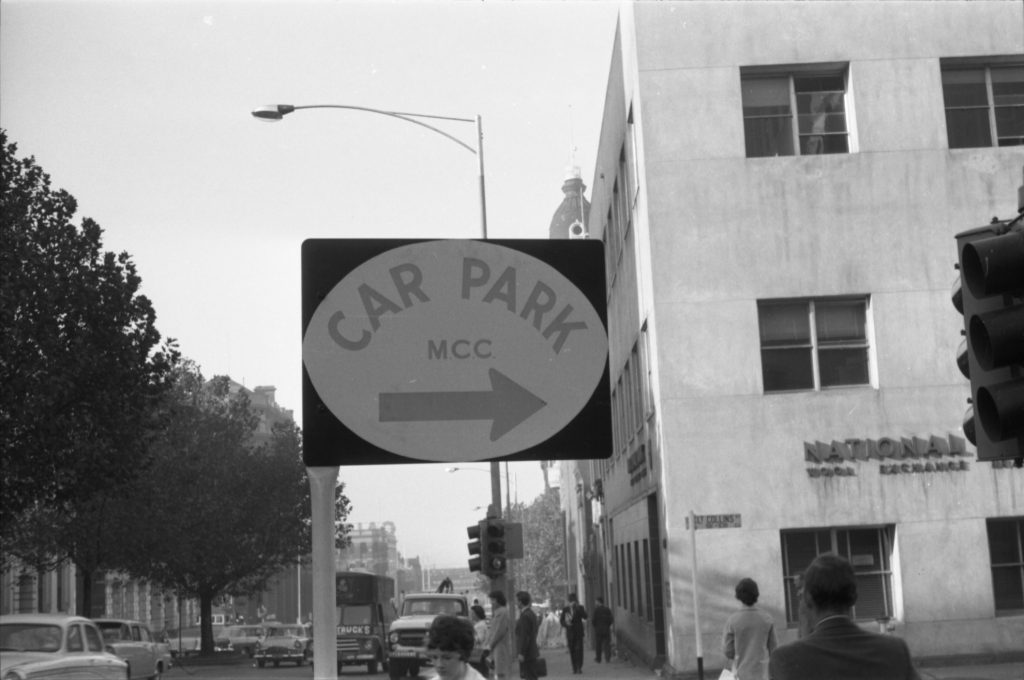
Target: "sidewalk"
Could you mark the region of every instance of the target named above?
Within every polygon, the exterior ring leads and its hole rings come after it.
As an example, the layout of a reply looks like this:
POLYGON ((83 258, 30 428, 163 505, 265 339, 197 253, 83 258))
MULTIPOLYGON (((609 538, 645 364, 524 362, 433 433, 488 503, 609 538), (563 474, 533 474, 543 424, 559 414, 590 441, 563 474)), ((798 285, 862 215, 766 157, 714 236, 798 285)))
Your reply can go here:
POLYGON ((642 665, 634 665, 630 662, 618 659, 614 657, 610 663, 595 663, 594 658, 594 650, 585 648, 584 654, 583 671, 581 675, 573 675, 567 646, 541 649, 541 655, 547 662, 548 673, 547 680, 588 680, 592 679, 627 680, 651 680, 656 677, 653 671, 642 665))

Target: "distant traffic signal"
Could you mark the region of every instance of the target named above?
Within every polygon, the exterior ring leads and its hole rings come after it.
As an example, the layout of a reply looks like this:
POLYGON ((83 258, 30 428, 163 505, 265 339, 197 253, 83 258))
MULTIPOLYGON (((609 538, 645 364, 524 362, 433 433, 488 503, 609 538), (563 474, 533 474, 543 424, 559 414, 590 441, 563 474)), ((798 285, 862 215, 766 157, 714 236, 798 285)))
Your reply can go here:
POLYGON ((483 555, 484 573, 491 578, 503 576, 507 570, 508 560, 505 536, 505 526, 503 520, 490 518, 482 523, 484 530, 482 539, 483 547, 483 555))
POLYGON ((953 305, 963 314, 965 342, 958 351, 957 364, 971 383, 971 404, 964 421, 965 436, 977 447, 979 460, 1004 460, 1024 457, 1024 225, 1007 222, 994 222, 987 226, 957 234, 961 285, 953 291, 953 305))
POLYGON ((478 523, 467 527, 467 535, 470 540, 467 546, 470 557, 468 561, 469 570, 472 572, 482 570, 482 545, 480 540, 484 521, 478 523))

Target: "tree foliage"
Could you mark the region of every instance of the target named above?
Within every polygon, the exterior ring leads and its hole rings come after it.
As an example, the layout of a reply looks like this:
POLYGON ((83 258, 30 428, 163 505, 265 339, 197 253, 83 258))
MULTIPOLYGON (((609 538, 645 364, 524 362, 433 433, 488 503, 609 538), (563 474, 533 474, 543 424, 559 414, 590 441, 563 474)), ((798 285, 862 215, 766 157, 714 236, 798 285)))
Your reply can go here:
MULTIPOLYGON (((166 428, 154 448, 152 463, 120 507, 114 523, 120 530, 119 542, 127 548, 122 558, 124 570, 184 596, 200 599, 203 651, 213 652, 211 613, 213 601, 221 596, 251 594, 265 587, 267 580, 311 551, 311 513, 309 485, 301 457, 301 433, 292 421, 276 424, 268 440, 261 441, 253 434, 260 419, 243 394, 231 394, 229 379, 220 376, 207 382, 192 364, 183 362, 166 417, 166 428)), ((336 499, 337 521, 346 519, 350 505, 339 487, 336 499)))
POLYGON ((514 509, 513 516, 523 524, 524 547, 524 557, 517 569, 516 576, 518 587, 531 593, 536 602, 559 596, 564 590, 566 582, 565 555, 565 543, 559 490, 548 487, 531 505, 520 504, 514 509))
POLYGON ((31 158, 18 159, 16 145, 8 142, 6 132, 0 128, 2 167, 0 266, 0 379, 6 393, 0 404, 0 514, 5 517, 5 539, 14 519, 31 512, 38 518, 62 512, 128 480, 141 469, 140 455, 152 430, 154 407, 170 384, 169 377, 178 355, 172 339, 163 344, 155 325, 156 314, 149 300, 139 293, 141 280, 128 253, 103 252, 99 224, 86 217, 79 228, 72 221, 78 205, 68 191, 51 189, 49 176, 31 158))

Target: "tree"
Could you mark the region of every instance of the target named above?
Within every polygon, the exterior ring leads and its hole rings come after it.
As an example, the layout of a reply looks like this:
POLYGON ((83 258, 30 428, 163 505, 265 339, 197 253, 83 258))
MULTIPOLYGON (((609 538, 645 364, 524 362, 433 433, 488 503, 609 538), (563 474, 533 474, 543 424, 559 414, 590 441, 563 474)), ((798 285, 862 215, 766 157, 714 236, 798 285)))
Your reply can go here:
POLYGON ((102 229, 92 219, 84 218, 80 228, 71 223, 78 204, 67 191, 51 189, 49 176, 31 158, 17 159, 17 145, 8 142, 6 131, 0 129, 3 192, 0 198, 0 381, 6 393, 0 404, 0 513, 4 519, 3 542, 29 512, 37 518, 70 511, 75 505, 126 482, 140 470, 148 436, 153 427, 154 406, 169 387, 170 373, 179 356, 173 339, 163 344, 155 325, 156 314, 149 300, 138 293, 142 281, 128 253, 102 252, 102 229))
POLYGON ((567 579, 564 560, 565 554, 565 545, 559 489, 549 488, 529 506, 521 504, 514 510, 514 516, 521 519, 523 525, 524 557, 516 572, 519 587, 530 592, 537 601, 550 598, 563 591, 567 579))
MULTIPOLYGON (((170 403, 166 431, 155 447, 152 464, 133 487, 134 492, 121 507, 114 524, 121 528, 120 543, 127 547, 123 566, 129 573, 200 601, 202 652, 213 652, 212 604, 220 596, 258 593, 269 579, 311 551, 311 511, 309 486, 301 456, 301 432, 291 421, 274 425, 269 441, 261 443, 253 436, 259 419, 244 394, 231 396, 229 379, 220 376, 207 382, 193 365, 185 361, 180 368, 174 396, 170 403)), ((339 486, 336 501, 338 521, 347 518, 349 504, 339 486)), ((337 541, 344 541, 344 523, 338 529, 337 541)))

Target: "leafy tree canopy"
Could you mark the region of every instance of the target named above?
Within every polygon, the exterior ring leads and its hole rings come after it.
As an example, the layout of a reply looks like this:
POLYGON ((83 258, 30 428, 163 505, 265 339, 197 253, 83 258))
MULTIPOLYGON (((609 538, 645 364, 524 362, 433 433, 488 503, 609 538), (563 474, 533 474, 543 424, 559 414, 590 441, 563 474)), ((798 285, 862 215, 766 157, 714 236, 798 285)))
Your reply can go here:
MULTIPOLYGON (((230 380, 222 376, 206 381, 192 363, 185 361, 179 366, 173 397, 169 400, 165 431, 154 447, 152 463, 133 487, 113 524, 120 527, 119 543, 125 547, 122 567, 133 575, 174 590, 181 596, 199 598, 203 623, 203 650, 212 651, 213 637, 208 623, 211 604, 218 596, 251 594, 264 588, 269 579, 311 552, 310 489, 301 455, 301 433, 291 420, 275 424, 268 440, 253 436, 260 419, 244 393, 232 392, 230 380)), ((339 484, 336 499, 337 541, 342 542, 349 503, 339 484)))
POLYGON ((170 372, 179 357, 173 339, 163 344, 155 325, 156 314, 149 300, 138 293, 142 282, 128 253, 103 252, 100 226, 88 217, 78 227, 71 222, 78 204, 67 191, 51 189, 49 176, 31 158, 18 158, 16 144, 8 143, 6 131, 0 129, 2 195, 0 201, 0 381, 6 393, 0 404, 0 512, 7 526, 28 510, 44 514, 58 511, 125 482, 138 472, 156 403, 169 386, 170 372))
POLYGON ((517 586, 529 592, 537 602, 564 594, 567 577, 564 561, 565 544, 559 489, 547 487, 545 491, 531 505, 519 504, 513 508, 513 518, 523 523, 524 549, 524 558, 516 569, 517 586))

